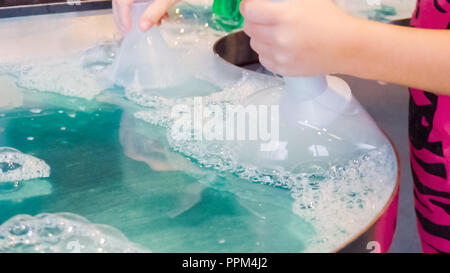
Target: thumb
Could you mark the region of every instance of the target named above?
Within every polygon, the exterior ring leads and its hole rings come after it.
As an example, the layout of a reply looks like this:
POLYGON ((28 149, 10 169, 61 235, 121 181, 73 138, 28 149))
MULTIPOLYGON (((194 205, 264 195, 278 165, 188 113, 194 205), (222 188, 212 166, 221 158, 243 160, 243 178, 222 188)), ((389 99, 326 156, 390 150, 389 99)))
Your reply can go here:
POLYGON ((146 10, 141 17, 139 24, 141 31, 145 32, 149 30, 152 26, 156 25, 166 13, 173 5, 179 1, 180 0, 154 0, 154 1, 146 10))
POLYGON ((256 24, 271 25, 279 22, 282 17, 284 16, 285 10, 283 10, 280 2, 285 2, 278 0, 242 0, 240 7, 240 11, 246 21, 256 24))

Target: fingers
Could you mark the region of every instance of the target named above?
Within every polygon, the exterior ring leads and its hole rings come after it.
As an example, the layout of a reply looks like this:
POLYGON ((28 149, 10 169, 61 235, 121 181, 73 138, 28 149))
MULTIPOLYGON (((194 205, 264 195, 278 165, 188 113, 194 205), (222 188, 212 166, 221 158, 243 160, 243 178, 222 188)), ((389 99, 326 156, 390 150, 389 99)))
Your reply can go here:
POLYGON ((256 52, 257 52, 259 56, 267 56, 271 55, 272 50, 270 45, 260 42, 257 41, 253 39, 251 39, 250 44, 251 48, 256 52))
POLYGON ((120 16, 118 14, 118 9, 116 1, 113 1, 112 4, 113 16, 116 26, 121 34, 124 35, 125 33, 124 29, 121 23, 120 16))
POLYGON ((253 50, 258 53, 259 61, 265 68, 273 72, 276 68, 277 67, 277 63, 275 59, 274 58, 273 50, 270 45, 251 39, 250 41, 250 45, 253 50))
POLYGON ((273 42, 270 37, 272 37, 275 30, 275 26, 270 26, 255 24, 250 22, 244 21, 243 30, 247 35, 251 37, 252 40, 259 40, 257 41, 263 42, 267 44, 272 44, 273 42))
POLYGON ((122 34, 122 35, 124 34, 123 31, 120 21, 120 19, 118 15, 117 9, 115 1, 113 1, 112 4, 113 17, 116 25, 119 30, 122 34))
POLYGON ((241 13, 243 16, 245 21, 256 24, 269 25, 275 24, 279 23, 282 17, 283 13, 281 9, 281 3, 274 2, 269 0, 245 0, 241 2, 240 9, 241 13))
MULTIPOLYGON (((179 0, 156 0, 146 11, 143 15, 144 23, 141 17, 140 26, 141 30, 146 31, 154 25, 160 25, 163 20, 169 17, 167 10, 175 3, 179 0), (160 11, 162 13, 160 16, 160 11), (150 20, 147 18, 151 18, 150 20)), ((112 2, 113 8, 113 15, 116 25, 123 36, 131 29, 131 5, 137 0, 115 0, 112 2)))
POLYGON ((284 74, 290 71, 286 69, 290 64, 296 57, 290 54, 283 52, 278 48, 266 43, 252 39, 250 41, 250 45, 253 50, 258 53, 259 59, 261 64, 266 68, 271 71, 275 73, 284 74))
POLYGON ((158 24, 170 8, 173 5, 179 1, 180 0, 155 0, 147 9, 142 16, 140 20, 139 27, 141 31, 145 32, 147 31, 153 26, 158 24))
POLYGON ((259 60, 260 64, 268 70, 274 73, 277 73, 276 68, 276 67, 275 63, 271 60, 267 58, 260 56, 259 60))
POLYGON ((157 25, 160 26, 161 25, 163 20, 167 20, 169 18, 169 14, 166 12, 163 16, 158 22, 157 25))
POLYGON ((135 0, 115 0, 117 1, 113 1, 113 13, 114 19, 118 28, 120 32, 124 35, 131 29, 131 16, 130 14, 131 10, 131 6, 134 1, 135 0))

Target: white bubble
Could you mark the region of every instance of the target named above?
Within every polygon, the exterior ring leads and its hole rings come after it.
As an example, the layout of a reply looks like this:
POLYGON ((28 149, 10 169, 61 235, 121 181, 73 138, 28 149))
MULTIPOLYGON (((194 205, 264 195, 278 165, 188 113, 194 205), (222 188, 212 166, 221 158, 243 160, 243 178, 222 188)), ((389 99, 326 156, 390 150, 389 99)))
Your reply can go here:
POLYGON ((8 220, 0 226, 0 252, 7 253, 21 252, 30 253, 121 253, 151 252, 130 242, 121 232, 114 228, 109 226, 91 223, 86 219, 78 215, 67 213, 57 213, 55 214, 40 214, 35 216, 25 215, 18 215, 8 220))
POLYGON ((44 161, 30 155, 24 154, 19 151, 12 148, 2 147, 0 149, 0 182, 9 182, 27 180, 39 178, 45 178, 50 176, 50 168, 44 161))
POLYGON ((42 111, 43 110, 38 108, 37 108, 30 109, 30 112, 36 114, 40 114, 42 111))
MULTIPOLYGON (((172 136, 167 136, 172 149, 195 161, 201 166, 214 169, 220 173, 229 173, 251 182, 290 189, 294 201, 292 210, 301 217, 312 224, 316 233, 307 246, 307 251, 329 251, 343 244, 374 218, 386 202, 393 190, 396 172, 395 156, 390 148, 376 150, 362 158, 325 168, 319 165, 301 166, 295 171, 287 172, 282 170, 268 171, 250 166, 244 166, 237 161, 226 145, 218 144, 213 147, 209 144, 191 140, 178 140, 172 136)), ((250 95, 263 89, 279 86, 283 83, 275 78, 243 70, 226 63, 211 52, 211 45, 217 38, 217 33, 205 28, 200 31, 181 25, 168 23, 164 34, 168 41, 176 41, 176 48, 184 52, 183 56, 193 63, 192 70, 198 78, 215 84, 221 91, 202 97, 205 104, 214 104, 223 107, 228 104, 238 103, 250 95)), ((107 76, 118 45, 104 45, 94 47, 88 50, 67 58, 19 65, 15 66, 12 73, 17 77, 20 86, 41 91, 55 92, 62 95, 91 99, 111 85, 107 76)), ((13 222, 19 225, 8 225, 16 234, 14 240, 25 243, 21 246, 0 238, 0 250, 20 248, 39 251, 67 251, 71 250, 108 251, 108 237, 96 237, 100 231, 86 220, 77 218, 58 234, 50 232, 52 239, 57 238, 56 243, 49 244, 50 236, 28 237, 27 227, 31 223, 36 223, 35 227, 45 226, 38 216, 18 216, 13 222), (94 234, 95 241, 86 239, 86 234, 94 234), (69 234, 76 234, 70 241, 69 234), (20 237, 23 232, 25 237, 20 237)), ((138 89, 128 88, 125 93, 126 98, 142 107, 134 116, 146 122, 164 127, 168 130, 173 122, 171 110, 174 105, 181 104, 194 107, 194 99, 190 97, 178 99, 151 95, 138 89)), ((43 161, 10 149, 7 155, 0 149, 0 181, 17 181, 50 176, 50 168, 43 161)), ((56 223, 56 219, 65 223, 66 216, 53 215, 42 217, 52 223, 56 223)), ((6 224, 0 227, 0 232, 6 230, 6 224)), ((79 106, 78 110, 85 111, 86 106, 79 106)), ((219 239, 219 243, 225 243, 225 239, 219 239)), ((118 252, 122 252, 121 248, 114 247, 118 252)), ((35 228, 33 234, 40 230, 35 228)))
MULTIPOLYGON (((254 183, 260 183, 289 189, 294 200, 293 211, 298 215, 313 225, 316 235, 308 242, 306 251, 319 252, 330 251, 339 247, 371 222, 377 215, 389 198, 395 185, 396 168, 395 157, 391 147, 382 147, 363 156, 340 165, 328 166, 322 166, 318 164, 300 166, 291 172, 281 170, 270 172, 250 166, 245 166, 236 161, 229 147, 225 143, 217 144, 212 148, 211 143, 180 138, 168 134, 168 138, 171 148, 193 159, 201 166, 214 169, 220 173, 229 173, 254 183)), ((188 105, 193 105, 192 98, 174 101, 166 100, 153 101, 141 96, 132 97, 132 93, 128 93, 129 99, 146 105, 149 109, 135 113, 135 117, 152 124, 169 128, 172 121, 170 115, 171 104, 181 103, 188 105)), ((240 97, 235 95, 240 90, 238 86, 233 90, 226 90, 203 98, 208 103, 223 105, 227 102, 234 102, 239 101, 240 97)), ((253 92, 251 84, 240 84, 246 94, 253 92), (249 88, 246 93, 245 87, 249 88)))
POLYGON ((17 85, 23 88, 46 92, 52 92, 67 96, 83 98, 90 100, 112 85, 107 78, 108 73, 107 70, 112 61, 108 54, 114 49, 114 45, 99 45, 73 55, 62 58, 58 58, 47 60, 30 61, 12 65, 10 69, 9 73, 17 78, 17 85))

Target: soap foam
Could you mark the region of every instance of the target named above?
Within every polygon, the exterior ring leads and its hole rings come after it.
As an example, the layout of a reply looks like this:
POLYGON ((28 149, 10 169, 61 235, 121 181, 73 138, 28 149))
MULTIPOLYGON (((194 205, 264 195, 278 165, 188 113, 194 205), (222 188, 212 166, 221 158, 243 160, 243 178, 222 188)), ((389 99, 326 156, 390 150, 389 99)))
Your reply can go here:
POLYGON ((0 97, 0 111, 3 111, 12 109, 17 108, 23 106, 24 96, 22 92, 18 89, 14 83, 14 79, 8 76, 0 76, 0 90, 1 88, 0 97))
MULTIPOLYGON (((168 133, 168 139, 172 149, 181 153, 203 167, 215 169, 219 173, 230 173, 248 181, 289 189, 294 199, 293 211, 301 217, 314 225, 316 236, 309 242, 307 251, 316 252, 330 251, 339 247, 367 225, 378 214, 393 192, 397 170, 394 152, 390 146, 381 147, 351 161, 331 166, 318 162, 307 164, 291 172, 277 170, 268 172, 253 166, 244 166, 234 159, 232 148, 223 143, 202 142, 191 139, 179 139, 168 133)), ((199 54, 200 64, 210 69, 196 69, 205 73, 200 76, 213 82, 222 88, 222 92, 217 92, 202 98, 205 106, 214 104, 223 108, 228 104, 239 104, 247 97, 258 91, 283 85, 278 79, 242 70, 240 76, 226 77, 231 74, 226 64, 210 58, 204 58, 209 54, 200 46, 183 48, 192 55, 199 54)), ((127 90, 125 97, 147 109, 135 113, 135 117, 151 124, 170 128, 173 123, 171 116, 171 108, 179 103, 192 108, 194 106, 193 97, 173 100, 147 96, 134 90, 127 90)), ((174 34, 171 41, 184 40, 180 45, 192 44, 201 45, 209 42, 198 42, 195 37, 198 33, 186 31, 181 35, 177 35, 177 26, 173 24, 174 34)), ((202 35, 214 36, 213 32, 205 30, 202 35)))
POLYGON ((281 170, 269 171, 252 166, 245 166, 234 160, 232 149, 226 145, 214 144, 206 145, 199 141, 178 141, 169 137, 171 146, 175 150, 189 157, 195 162, 204 167, 214 169, 220 173, 229 173, 254 183, 260 183, 285 188, 291 190, 292 196, 295 201, 293 205, 293 211, 314 226, 317 235, 309 242, 307 251, 322 252, 338 248, 364 227, 379 213, 390 196, 395 185, 396 169, 394 153, 390 147, 383 147, 342 165, 335 165, 328 169, 318 165, 305 166, 296 173, 281 170))
POLYGON ((106 89, 112 86, 107 77, 117 46, 113 44, 107 44, 105 45, 98 45, 77 54, 71 56, 43 61, 42 60, 29 62, 9 64, 3 64, 4 69, 0 68, 0 72, 7 73, 17 79, 16 82, 19 87, 39 91, 57 93, 66 96, 76 97, 91 100, 97 95, 106 89))
MULTIPOLYGON (((200 142, 193 140, 179 140, 168 134, 168 139, 172 149, 182 154, 201 166, 214 169, 219 173, 229 173, 251 182, 286 188, 290 190, 295 201, 292 208, 295 213, 314 225, 317 235, 309 242, 307 251, 330 251, 343 244, 371 221, 382 208, 393 191, 396 174, 395 156, 391 147, 382 147, 345 164, 324 167, 319 164, 311 164, 303 167, 295 172, 286 172, 279 170, 268 172, 252 166, 244 166, 235 160, 230 147, 221 143, 200 142)), ((175 22, 163 24, 162 31, 170 45, 181 51, 186 50, 185 58, 198 59, 197 63, 190 68, 198 78, 214 83, 221 91, 203 97, 203 102, 207 105, 215 104, 224 107, 228 104, 238 104, 251 94, 266 88, 281 86, 282 82, 275 78, 243 70, 226 63, 212 54, 210 46, 219 35, 207 27, 196 30, 175 22)), ((111 85, 107 79, 114 55, 118 47, 116 43, 111 45, 97 46, 68 58, 14 65, 12 69, 0 68, 0 72, 8 73, 16 77, 19 85, 32 89, 54 92, 64 95, 91 99, 111 85)), ((24 237, 8 237, 6 230, 18 223, 17 232, 26 228, 32 223, 35 231, 49 223, 54 226, 61 220, 65 221, 66 217, 59 215, 46 215, 39 217, 17 216, 0 227, 0 250, 18 251, 22 247, 31 250, 37 246, 39 251, 67 251, 67 244, 73 233, 75 240, 86 241, 85 248, 94 251, 107 249, 98 245, 98 237, 92 238, 85 236, 90 233, 103 234, 96 226, 88 223, 83 219, 70 220, 67 225, 73 228, 62 229, 54 244, 48 244, 52 239, 26 232, 24 237), (35 236, 30 247, 17 245, 15 241, 26 242, 28 236, 35 236), (68 230, 77 230, 76 234, 68 230)), ((183 104, 193 108, 195 98, 166 98, 150 95, 137 88, 130 87, 125 92, 126 98, 143 108, 133 116, 149 123, 169 129, 173 122, 171 115, 172 106, 183 104)), ((0 181, 15 181, 39 177, 32 167, 24 168, 17 159, 9 171, 0 173, 0 181), (22 174, 24 169, 29 176, 22 174)), ((122 236, 112 236, 114 251, 121 252, 129 247, 122 236)), ((49 168, 40 168, 42 177, 49 177, 50 167, 40 164, 49 168)), ((30 158, 17 151, 21 157, 30 158)))
MULTIPOLYGON (((248 181, 289 189, 294 200, 293 211, 298 215, 314 225, 316 236, 309 242, 307 251, 318 252, 330 251, 337 248, 348 240, 369 223, 377 215, 389 198, 395 185, 396 171, 396 165, 394 152, 390 146, 380 147, 354 160, 331 166, 317 162, 302 165, 290 172, 279 170, 264 170, 252 165, 245 166, 236 160, 233 153, 234 149, 225 142, 204 142, 193 139, 180 138, 168 132, 167 137, 172 149, 186 156, 202 167, 215 169, 218 173, 230 173, 248 181)), ((135 117, 149 123, 170 129, 173 121, 170 115, 172 106, 179 103, 193 107, 193 97, 175 101, 168 100, 155 102, 141 97, 136 98, 133 93, 127 93, 129 99, 149 108, 135 113, 135 117)), ((244 98, 260 89, 263 83, 250 77, 245 77, 234 87, 203 98, 205 105, 215 104, 224 107, 229 103, 239 103, 244 98)))
POLYGON ((93 224, 83 217, 74 214, 66 213, 57 213, 55 214, 40 214, 35 216, 25 215, 18 215, 12 218, 0 226, 0 252, 5 253, 15 252, 38 253, 123 253, 150 252, 130 242, 121 232, 114 228, 106 225, 93 224))
POLYGON ((0 183, 4 183, 8 182, 13 183, 21 181, 39 178, 46 178, 50 176, 50 168, 44 161, 30 155, 24 154, 19 151, 12 148, 4 147, 0 147, 0 183))
POLYGON ((51 182, 44 179, 33 179, 33 180, 10 182, 6 182, 0 183, 0 201, 6 201, 19 202, 29 198, 34 198, 40 196, 46 196, 52 194, 52 186, 51 182))

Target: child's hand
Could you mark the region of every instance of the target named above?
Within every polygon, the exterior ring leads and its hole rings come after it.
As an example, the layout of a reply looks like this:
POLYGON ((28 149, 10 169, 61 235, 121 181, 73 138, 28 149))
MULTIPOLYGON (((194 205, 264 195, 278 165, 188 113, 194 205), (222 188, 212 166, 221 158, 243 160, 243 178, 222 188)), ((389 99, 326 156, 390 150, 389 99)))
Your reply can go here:
MULTIPOLYGON (((180 0, 155 0, 147 9, 142 16, 139 23, 139 28, 144 32, 148 31, 152 26, 156 25, 160 25, 162 20, 168 18, 167 10, 180 0)), ((131 28, 131 5, 135 2, 140 2, 137 0, 113 0, 113 15, 117 26, 122 34, 125 35, 131 28)))
POLYGON ((336 66, 347 56, 351 53, 347 44, 352 41, 352 32, 356 25, 353 18, 342 11, 330 0, 299 0, 280 2, 274 2, 267 0, 243 0, 240 7, 242 13, 244 17, 244 30, 251 38, 251 46, 259 55, 261 64, 273 72, 286 76, 308 76, 338 72, 340 68, 336 66))

